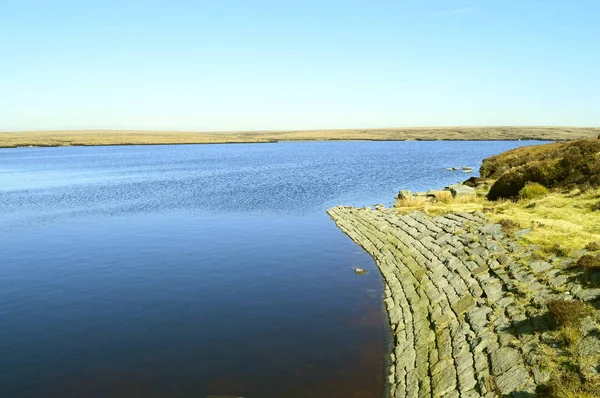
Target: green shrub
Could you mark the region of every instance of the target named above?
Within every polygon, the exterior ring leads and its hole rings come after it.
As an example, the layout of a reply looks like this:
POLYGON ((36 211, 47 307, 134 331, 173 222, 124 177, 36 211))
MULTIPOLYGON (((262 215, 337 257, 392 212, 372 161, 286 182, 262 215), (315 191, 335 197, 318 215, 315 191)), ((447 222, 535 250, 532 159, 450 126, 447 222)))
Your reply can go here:
POLYGON ((592 203, 591 210, 594 211, 600 211, 600 201, 597 202, 593 204, 592 203))
POLYGON ((600 270, 600 254, 593 255, 591 254, 588 254, 581 256, 578 261, 578 265, 587 271, 596 271, 600 270))
POLYGON ((552 301, 549 305, 549 310, 557 325, 564 327, 576 327, 586 317, 594 313, 594 309, 590 304, 577 300, 564 300, 561 299, 552 301))
POLYGON ((527 182, 523 188, 519 192, 519 199, 534 199, 542 197, 548 194, 547 188, 542 185, 538 183, 532 182, 527 182))

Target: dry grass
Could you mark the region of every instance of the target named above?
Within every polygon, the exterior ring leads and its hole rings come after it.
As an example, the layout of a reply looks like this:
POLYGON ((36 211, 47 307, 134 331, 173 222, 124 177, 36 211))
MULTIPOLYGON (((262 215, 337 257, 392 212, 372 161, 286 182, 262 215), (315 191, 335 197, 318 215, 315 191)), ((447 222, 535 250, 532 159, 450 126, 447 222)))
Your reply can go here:
POLYGON ((591 242, 600 241, 600 217, 594 214, 589 207, 590 203, 594 201, 596 197, 600 195, 600 189, 590 190, 583 194, 554 192, 536 201, 505 202, 496 206, 490 202, 488 216, 493 220, 497 222, 503 219, 512 219, 533 231, 522 238, 524 242, 538 245, 552 252, 554 247, 558 241, 562 249, 568 252, 585 248, 591 242))
POLYGON ((417 197, 413 199, 400 199, 395 202, 394 206, 399 212, 404 214, 419 210, 431 215, 443 214, 451 212, 460 212, 464 211, 469 212, 480 210, 483 208, 484 204, 488 202, 483 196, 466 196, 457 198, 453 198, 450 192, 444 191, 438 191, 435 198, 427 199, 423 197, 417 197))
POLYGON ((600 198, 600 189, 590 189, 581 194, 578 190, 569 193, 551 192, 546 196, 535 201, 529 200, 514 202, 509 200, 489 201, 483 196, 459 198, 448 201, 428 200, 421 198, 395 201, 395 208, 402 213, 409 213, 415 210, 419 210, 431 215, 465 211, 483 211, 493 221, 501 224, 510 221, 514 222, 511 232, 515 232, 518 228, 528 228, 532 231, 521 238, 524 244, 532 244, 539 245, 545 253, 564 255, 576 250, 580 250, 592 243, 591 248, 595 247, 593 242, 600 242, 600 217, 590 209, 590 205, 600 198))
POLYGON ((600 128, 550 127, 425 127, 423 128, 400 128, 294 131, 252 132, 187 132, 165 131, 124 131, 108 130, 0 132, 0 147, 41 146, 113 145, 172 144, 231 143, 271 142, 284 141, 366 140, 521 140, 525 139, 548 140, 572 140, 596 137, 600 134, 600 128))
POLYGON ((586 254, 579 258, 578 263, 578 265, 584 269, 586 271, 590 272, 599 271, 600 269, 600 254, 593 255, 589 254, 586 254))
POLYGON ((564 330, 568 330, 568 328, 576 328, 583 319, 594 314, 594 307, 587 303, 577 300, 563 300, 561 299, 552 301, 548 306, 550 313, 558 325, 564 328, 564 330))

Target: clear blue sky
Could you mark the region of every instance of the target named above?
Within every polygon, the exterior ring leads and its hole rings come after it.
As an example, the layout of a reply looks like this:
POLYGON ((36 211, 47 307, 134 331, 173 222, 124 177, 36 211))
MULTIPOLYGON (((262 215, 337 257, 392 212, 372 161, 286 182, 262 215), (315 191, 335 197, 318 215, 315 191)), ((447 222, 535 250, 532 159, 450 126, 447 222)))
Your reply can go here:
POLYGON ((342 0, 153 1, 101 0, 0 0, 0 130, 108 128, 124 129, 247 130, 459 125, 600 125, 600 0, 468 0, 342 0))

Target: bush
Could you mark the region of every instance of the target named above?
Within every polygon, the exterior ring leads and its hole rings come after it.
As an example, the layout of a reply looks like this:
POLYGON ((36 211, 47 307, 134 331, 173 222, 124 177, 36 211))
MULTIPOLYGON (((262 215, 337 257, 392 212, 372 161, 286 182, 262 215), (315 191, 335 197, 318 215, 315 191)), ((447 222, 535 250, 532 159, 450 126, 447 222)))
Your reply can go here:
POLYGON ((527 182, 523 188, 519 192, 519 199, 534 199, 542 197, 548 194, 547 188, 542 185, 538 183, 532 182, 527 182))
POLYGON ((593 211, 600 211, 600 200, 599 202, 595 202, 597 203, 592 204, 591 209, 593 211))
POLYGON ((585 270, 588 271, 595 271, 600 270, 600 254, 593 255, 591 254, 587 254, 580 257, 577 264, 585 270))
POLYGON ((556 161, 543 161, 512 169, 503 174, 491 187, 488 196, 488 200, 496 200, 502 198, 517 198, 521 190, 525 187, 527 183, 537 183, 549 187, 555 185, 557 180, 556 161))
POLYGON ((586 317, 594 314, 594 309, 590 304, 577 300, 564 300, 561 299, 552 301, 549 305, 549 310, 557 325, 564 327, 576 327, 586 317))
POLYGON ((586 245, 585 249, 591 251, 600 251, 600 242, 591 242, 586 245))

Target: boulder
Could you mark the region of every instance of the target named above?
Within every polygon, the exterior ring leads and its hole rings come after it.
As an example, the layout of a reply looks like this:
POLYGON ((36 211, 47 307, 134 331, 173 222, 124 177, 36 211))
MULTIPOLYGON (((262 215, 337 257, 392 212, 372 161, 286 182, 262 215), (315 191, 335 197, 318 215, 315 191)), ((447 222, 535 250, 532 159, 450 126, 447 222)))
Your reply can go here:
POLYGON ((457 198, 458 197, 471 196, 475 195, 475 189, 472 188, 465 185, 459 184, 455 184, 457 185, 451 185, 449 188, 450 192, 452 193, 453 197, 457 198))

